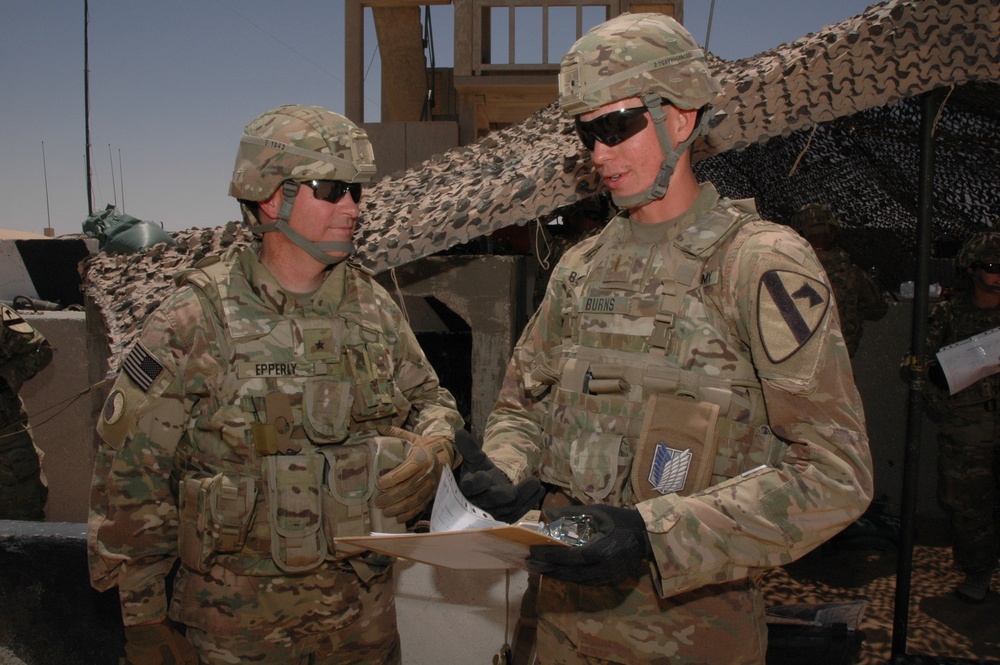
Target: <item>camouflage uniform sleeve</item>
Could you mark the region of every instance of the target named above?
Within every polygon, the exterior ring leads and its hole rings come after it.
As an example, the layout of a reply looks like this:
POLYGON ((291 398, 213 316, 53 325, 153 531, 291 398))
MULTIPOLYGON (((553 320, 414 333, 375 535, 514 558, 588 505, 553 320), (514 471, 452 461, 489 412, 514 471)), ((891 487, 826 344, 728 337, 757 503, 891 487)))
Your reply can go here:
POLYGON ((204 388, 204 378, 218 375, 219 367, 210 357, 202 330, 210 328, 204 321, 200 303, 189 287, 168 300, 148 317, 138 341, 128 355, 107 399, 97 428, 101 439, 96 459, 90 502, 88 553, 91 584, 100 591, 118 585, 123 622, 127 626, 167 616, 166 579, 177 558, 177 509, 170 481, 175 452, 185 433, 191 410, 204 388))
POLYGON ((443 435, 450 440, 454 440, 454 431, 464 426, 464 420, 457 410, 455 399, 447 389, 440 385, 438 375, 427 359, 412 330, 399 309, 382 287, 373 283, 380 311, 389 319, 390 326, 397 335, 393 355, 395 370, 394 380, 397 387, 414 408, 404 426, 419 435, 443 435))
POLYGON ((588 248, 592 243, 588 240, 568 251, 554 270, 539 307, 524 329, 509 362, 497 401, 488 418, 483 447, 493 462, 516 484, 527 478, 539 467, 541 459, 542 423, 546 405, 544 398, 531 391, 531 371, 539 360, 552 359, 553 351, 562 341, 564 289, 563 284, 575 270, 578 274, 582 269, 579 259, 585 244, 588 248))
POLYGON ((25 381, 29 380, 50 363, 53 355, 52 349, 45 337, 25 321, 17 311, 0 303, 0 378, 16 396, 25 381))
POLYGON ((858 266, 853 265, 853 270, 855 274, 855 286, 857 290, 859 310, 864 319, 874 321, 881 319, 888 312, 888 303, 879 288, 873 277, 858 266))
POLYGON ((772 466, 759 468, 687 497, 667 495, 637 505, 647 524, 663 595, 668 596, 708 584, 744 578, 757 569, 785 564, 803 556, 849 524, 865 510, 872 495, 872 468, 862 406, 837 321, 830 288, 812 250, 793 233, 772 226, 751 236, 724 266, 726 316, 750 350, 762 384, 771 429, 785 444, 783 457, 772 466))
MULTIPOLYGON (((952 302, 948 300, 942 300, 936 304, 930 313, 926 335, 925 358, 925 364, 936 363, 936 354, 943 347, 956 341, 954 330, 954 307, 952 302)), ((932 419, 938 419, 950 411, 952 407, 952 399, 948 389, 935 384, 929 377, 922 384, 922 394, 925 411, 932 419)))
POLYGON ((944 346, 954 341, 950 339, 952 335, 953 306, 949 300, 942 300, 935 305, 929 316, 926 338, 926 345, 925 350, 928 358, 932 357, 944 346))

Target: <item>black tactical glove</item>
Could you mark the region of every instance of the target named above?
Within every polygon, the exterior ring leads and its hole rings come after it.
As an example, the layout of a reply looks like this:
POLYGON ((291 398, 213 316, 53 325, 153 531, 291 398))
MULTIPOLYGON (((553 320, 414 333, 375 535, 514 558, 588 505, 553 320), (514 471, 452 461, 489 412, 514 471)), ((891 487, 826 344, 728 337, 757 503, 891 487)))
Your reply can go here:
POLYGON ((950 391, 948 381, 942 367, 937 359, 933 358, 926 363, 926 375, 931 384, 938 388, 947 392, 950 391))
POLYGON ((198 665, 198 659, 195 649, 187 639, 172 627, 168 620, 160 623, 130 626, 124 628, 126 641, 125 650, 127 665, 198 665))
POLYGON ((492 515, 495 519, 509 523, 515 522, 540 502, 545 492, 539 480, 533 475, 515 486, 505 474, 499 470, 482 450, 480 445, 466 430, 457 430, 456 435, 455 446, 462 457, 462 462, 458 469, 458 481, 460 491, 471 503, 492 515))
POLYGON ((644 521, 637 510, 596 504, 583 506, 574 506, 553 510, 548 516, 553 520, 569 516, 586 515, 593 519, 596 532, 586 544, 578 546, 539 545, 531 546, 528 564, 530 570, 563 581, 593 586, 617 584, 636 574, 642 561, 652 557, 652 550, 644 521))

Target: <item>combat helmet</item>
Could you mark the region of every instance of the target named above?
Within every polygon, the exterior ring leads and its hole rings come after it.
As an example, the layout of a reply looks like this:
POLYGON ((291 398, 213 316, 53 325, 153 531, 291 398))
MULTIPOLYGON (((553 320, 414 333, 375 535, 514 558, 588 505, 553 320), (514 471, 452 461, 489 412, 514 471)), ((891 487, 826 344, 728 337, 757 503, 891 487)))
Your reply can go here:
POLYGON ((980 232, 969 237, 956 255, 954 260, 956 269, 961 270, 980 264, 1000 264, 1000 232, 980 232))
POLYGON ((665 159, 656 180, 647 191, 628 197, 614 197, 618 207, 638 206, 663 197, 677 161, 697 137, 707 132, 712 113, 710 105, 722 89, 709 70, 704 52, 685 28, 672 18, 660 13, 624 13, 593 28, 578 40, 563 58, 559 77, 560 105, 566 115, 574 116, 593 111, 607 104, 633 97, 641 99, 652 118, 665 159), (664 122, 666 115, 662 108, 665 102, 684 110, 703 109, 699 124, 685 141, 674 150, 664 122))
POLYGON ((827 233, 836 233, 840 228, 840 222, 829 205, 820 203, 806 203, 792 216, 791 227, 802 236, 806 238, 827 233))
POLYGON ((289 227, 288 220, 300 183, 316 180, 335 180, 350 183, 366 183, 371 181, 376 171, 372 149, 366 133, 346 117, 317 106, 284 105, 263 113, 246 126, 237 153, 228 193, 240 201, 244 216, 255 235, 278 230, 320 262, 331 264, 343 260, 329 256, 326 252, 335 251, 353 254, 353 243, 328 242, 318 243, 310 241, 289 227), (260 202, 268 199, 279 187, 283 188, 284 197, 277 220, 270 224, 262 224, 247 202, 260 202))

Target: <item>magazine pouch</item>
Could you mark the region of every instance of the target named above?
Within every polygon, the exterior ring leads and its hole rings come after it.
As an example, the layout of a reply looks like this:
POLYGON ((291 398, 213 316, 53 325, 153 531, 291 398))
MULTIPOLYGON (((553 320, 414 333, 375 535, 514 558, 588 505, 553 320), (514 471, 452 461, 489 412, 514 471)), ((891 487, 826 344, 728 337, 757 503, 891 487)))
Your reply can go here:
POLYGON ((265 458, 266 480, 268 485, 271 532, 271 555, 276 566, 285 572, 301 572, 313 570, 322 563, 327 553, 327 545, 322 526, 322 508, 323 476, 326 457, 318 454, 274 455, 265 458))

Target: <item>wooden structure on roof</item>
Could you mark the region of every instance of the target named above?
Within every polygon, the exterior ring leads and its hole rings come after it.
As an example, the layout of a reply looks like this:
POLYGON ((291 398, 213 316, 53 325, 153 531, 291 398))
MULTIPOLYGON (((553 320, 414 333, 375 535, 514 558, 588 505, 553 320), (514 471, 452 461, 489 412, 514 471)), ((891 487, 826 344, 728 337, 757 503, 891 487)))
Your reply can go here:
POLYGON ((370 10, 374 19, 382 63, 381 122, 400 122, 445 120, 458 122, 460 146, 522 121, 556 100, 560 59, 569 44, 564 44, 568 25, 574 26, 575 40, 596 24, 625 12, 662 12, 683 22, 683 0, 656 2, 634 2, 630 0, 347 0, 345 13, 346 37, 346 115, 364 123, 364 11, 370 10), (454 8, 454 68, 428 68, 420 18, 420 6, 449 4, 454 8), (532 38, 540 34, 540 41, 525 48, 529 25, 532 38), (556 45, 556 31, 561 39, 556 45))

